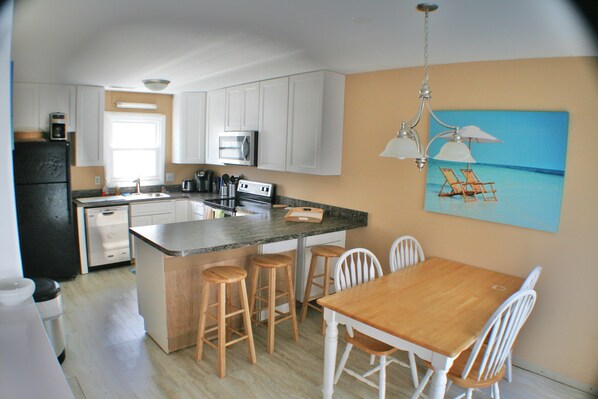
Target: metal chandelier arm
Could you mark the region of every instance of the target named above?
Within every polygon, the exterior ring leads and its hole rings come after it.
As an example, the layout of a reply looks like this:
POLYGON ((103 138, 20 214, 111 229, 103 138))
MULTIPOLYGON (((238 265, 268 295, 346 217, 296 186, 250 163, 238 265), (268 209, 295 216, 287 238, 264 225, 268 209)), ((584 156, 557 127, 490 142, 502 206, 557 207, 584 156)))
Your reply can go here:
POLYGON ((430 102, 431 101, 427 101, 427 107, 430 114, 437 123, 448 129, 451 129, 456 131, 457 132, 459 128, 460 127, 456 126, 449 125, 443 122, 437 117, 432 109, 430 102))

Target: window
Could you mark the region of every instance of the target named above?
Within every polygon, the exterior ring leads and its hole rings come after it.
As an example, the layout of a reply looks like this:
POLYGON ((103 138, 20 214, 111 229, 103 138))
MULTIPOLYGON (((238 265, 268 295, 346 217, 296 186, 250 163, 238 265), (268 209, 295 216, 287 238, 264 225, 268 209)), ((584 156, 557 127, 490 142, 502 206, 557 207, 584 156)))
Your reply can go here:
POLYGON ((124 186, 132 186, 135 179, 140 178, 143 185, 156 185, 164 183, 165 145, 165 115, 151 114, 112 112, 105 112, 104 159, 106 182, 109 187, 124 186))

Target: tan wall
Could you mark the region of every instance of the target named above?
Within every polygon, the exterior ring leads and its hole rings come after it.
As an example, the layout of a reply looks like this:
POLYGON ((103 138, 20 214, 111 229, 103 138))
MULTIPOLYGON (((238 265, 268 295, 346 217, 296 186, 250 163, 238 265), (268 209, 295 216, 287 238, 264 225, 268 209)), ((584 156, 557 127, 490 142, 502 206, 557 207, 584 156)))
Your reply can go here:
MULTIPOLYGON (((412 162, 377 157, 403 120, 410 118, 416 110, 418 92, 422 76, 421 67, 359 74, 347 76, 342 176, 322 177, 290 173, 271 172, 241 167, 208 167, 221 173, 244 174, 251 179, 277 183, 281 195, 337 205, 369 212, 369 227, 349 232, 347 246, 362 246, 372 249, 386 267, 388 249, 394 238, 405 233, 415 235, 423 245, 427 256, 441 256, 524 277, 538 263, 545 268, 537 286, 539 297, 536 309, 524 330, 515 355, 525 361, 583 384, 598 386, 598 313, 596 307, 598 303, 598 227, 598 211, 594 203, 598 197, 598 183, 595 152, 598 147, 598 81, 596 59, 568 58, 458 64, 432 67, 430 72, 434 109, 539 110, 570 112, 569 136, 564 192, 559 232, 551 233, 423 211, 425 172, 419 173, 412 162)), ((93 174, 103 172, 103 168, 74 168, 74 187, 93 188, 93 174)), ((127 101, 147 101, 150 95, 113 92, 107 95, 107 109, 117 98, 127 101)), ((178 166, 167 163, 166 170, 176 172, 177 181, 192 174, 194 166, 178 166)), ((171 128, 169 106, 164 110, 167 115, 168 136, 171 128)), ((426 134, 427 119, 420 124, 419 131, 426 134)), ((171 96, 150 96, 169 102, 171 96)))
MULTIPOLYGON (((183 179, 192 177, 194 171, 198 169, 197 165, 186 165, 172 164, 172 95, 145 93, 140 93, 113 91, 106 91, 105 100, 105 110, 109 112, 159 113, 166 115, 166 150, 165 157, 166 161, 165 170, 166 173, 174 173, 175 178, 174 183, 164 183, 167 184, 175 184, 180 183, 183 179), (128 110, 115 108, 116 101, 147 103, 154 103, 158 105, 158 110, 128 110)), ((103 184, 105 176, 103 167, 71 167, 72 179, 72 190, 91 189, 100 189, 103 184), (101 176, 102 180, 102 185, 94 185, 94 176, 101 176)), ((131 186, 135 185, 131 182, 131 186)))
MULTIPOLYGON (((598 71, 594 60, 569 58, 459 64, 432 67, 430 73, 434 109, 538 110, 569 111, 570 119, 564 194, 559 232, 551 233, 434 213, 424 212, 425 171, 419 174, 413 162, 377 157, 402 121, 415 113, 422 71, 416 68, 347 75, 342 177, 317 177, 298 174, 260 171, 254 168, 212 168, 234 174, 243 173, 250 178, 279 183, 279 194, 357 209, 369 212, 369 227, 349 233, 347 245, 370 247, 385 265, 389 246, 395 237, 405 234, 415 235, 421 242, 427 256, 441 256, 524 277, 537 263, 545 267, 537 287, 539 295, 537 306, 522 334, 515 356, 527 362, 585 384, 598 386, 598 248, 598 209, 595 204, 598 193, 598 181, 595 152, 598 147, 598 71)), ((426 135, 428 127, 426 119, 420 125, 419 131, 426 135)))

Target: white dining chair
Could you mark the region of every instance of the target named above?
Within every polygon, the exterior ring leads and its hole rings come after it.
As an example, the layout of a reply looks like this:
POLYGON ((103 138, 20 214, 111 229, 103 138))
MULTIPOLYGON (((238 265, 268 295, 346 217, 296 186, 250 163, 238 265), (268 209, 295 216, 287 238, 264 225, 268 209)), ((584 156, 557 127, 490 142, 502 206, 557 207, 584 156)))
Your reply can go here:
POLYGON ((394 272, 403 268, 409 266, 422 262, 425 260, 424 254, 421 246, 417 239, 411 236, 401 236, 396 239, 391 246, 389 258, 390 271, 394 272))
MULTIPOLYGON (((519 290, 534 289, 537 282, 541 273, 542 269, 541 265, 537 265, 530 273, 524 281, 519 290)), ((509 383, 512 382, 512 349, 509 353, 506 364, 506 369, 507 367, 505 378, 509 383)))
MULTIPOLYGON (((485 325, 480 335, 473 346, 460 354, 455 360, 447 375, 449 381, 467 390, 465 393, 458 395, 455 399, 464 398, 471 399, 474 389, 486 388, 490 387, 493 399, 500 399, 499 382, 504 376, 506 372, 506 360, 521 329, 528 318, 534 306, 536 299, 536 293, 533 289, 516 291, 494 312, 485 325)), ((428 366, 428 370, 414 394, 411 399, 417 399, 429 381, 433 373, 433 368, 429 362, 424 362, 428 366)))
MULTIPOLYGON (((342 356, 335 374, 334 384, 338 382, 343 371, 357 379, 379 390, 379 399, 385 398, 386 368, 390 363, 397 363, 405 367, 410 367, 409 365, 396 359, 388 357, 398 349, 377 340, 352 328, 347 326, 345 337, 347 344, 346 348, 342 356), (380 356, 379 365, 364 373, 360 374, 346 367, 348 358, 353 346, 371 355, 380 356), (379 376, 377 384, 368 377, 377 372, 379 376)), ((379 261, 371 251, 363 248, 356 248, 345 252, 338 259, 335 267, 334 280, 336 291, 338 292, 372 280, 381 277, 383 273, 379 261)))

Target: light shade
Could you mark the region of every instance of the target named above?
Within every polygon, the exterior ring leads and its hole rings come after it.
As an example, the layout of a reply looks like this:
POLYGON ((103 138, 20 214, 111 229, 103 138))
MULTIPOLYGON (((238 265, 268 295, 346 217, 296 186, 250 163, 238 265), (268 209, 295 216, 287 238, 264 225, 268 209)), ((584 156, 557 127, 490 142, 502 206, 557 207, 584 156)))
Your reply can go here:
POLYGON ((401 137, 395 137, 389 141, 385 149, 379 156, 386 157, 391 157, 400 159, 411 158, 421 158, 422 156, 418 150, 416 142, 413 139, 401 137))
POLYGON ((457 162, 472 163, 476 163, 475 159, 471 155, 469 148, 462 142, 449 141, 441 147, 439 153, 432 159, 439 160, 457 162))
POLYGON ((145 79, 147 80, 143 80, 144 85, 150 90, 155 91, 160 91, 164 89, 168 86, 170 82, 169 80, 159 79, 145 79))

